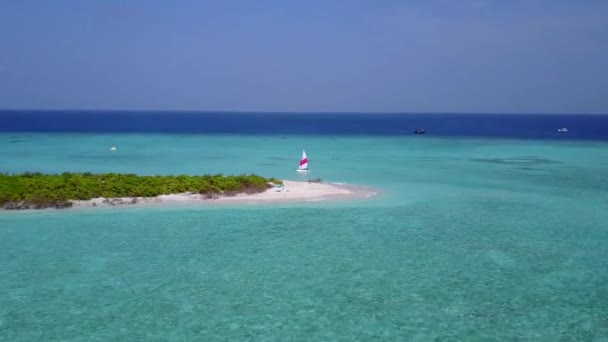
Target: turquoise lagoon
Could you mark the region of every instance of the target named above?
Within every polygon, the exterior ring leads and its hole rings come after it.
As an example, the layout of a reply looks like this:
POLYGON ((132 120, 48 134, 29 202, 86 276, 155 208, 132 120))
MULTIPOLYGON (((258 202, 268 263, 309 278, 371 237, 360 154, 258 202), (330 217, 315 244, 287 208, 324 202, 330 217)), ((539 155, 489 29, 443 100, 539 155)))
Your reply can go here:
POLYGON ((543 140, 457 139, 424 137, 167 135, 141 134, 18 134, 0 134, 1 172, 131 172, 141 174, 253 173, 293 180, 313 178, 377 188, 380 195, 364 200, 276 205, 178 206, 145 206, 13 212, 0 212, 0 341, 219 340, 331 341, 370 340, 444 341, 461 340, 607 341, 608 329, 608 143, 543 140), (302 148, 308 152, 312 172, 305 177, 295 172, 302 148))

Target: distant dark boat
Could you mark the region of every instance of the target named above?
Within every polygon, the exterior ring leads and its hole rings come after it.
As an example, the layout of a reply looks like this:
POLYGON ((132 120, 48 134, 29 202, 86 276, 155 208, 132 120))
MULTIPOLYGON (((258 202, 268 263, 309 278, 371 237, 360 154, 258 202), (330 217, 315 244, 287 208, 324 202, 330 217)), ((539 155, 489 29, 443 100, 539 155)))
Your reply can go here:
POLYGON ((424 134, 426 133, 424 129, 420 128, 415 130, 412 132, 415 134, 424 134))

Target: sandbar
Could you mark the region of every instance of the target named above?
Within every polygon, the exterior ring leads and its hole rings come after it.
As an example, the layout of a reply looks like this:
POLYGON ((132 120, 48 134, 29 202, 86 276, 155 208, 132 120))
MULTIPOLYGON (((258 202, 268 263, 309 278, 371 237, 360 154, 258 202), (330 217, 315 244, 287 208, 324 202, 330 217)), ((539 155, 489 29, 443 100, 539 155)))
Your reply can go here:
POLYGON ((88 200, 79 200, 73 201, 73 207, 88 207, 145 204, 216 204, 264 204, 299 203, 361 199, 368 198, 377 194, 375 190, 363 187, 339 183, 323 183, 283 180, 283 187, 273 187, 259 193, 249 194, 242 193, 230 196, 221 195, 211 198, 202 194, 192 193, 185 193, 162 195, 154 197, 132 197, 110 198, 95 198, 88 200))

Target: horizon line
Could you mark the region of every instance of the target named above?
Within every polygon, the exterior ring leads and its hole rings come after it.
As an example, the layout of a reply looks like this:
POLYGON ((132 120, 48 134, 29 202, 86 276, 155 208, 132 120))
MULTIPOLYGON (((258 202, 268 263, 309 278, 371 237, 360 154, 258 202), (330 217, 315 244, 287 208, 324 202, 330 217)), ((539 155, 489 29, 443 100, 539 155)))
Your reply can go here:
POLYGON ((603 113, 597 112, 523 112, 491 112, 473 111, 469 112, 463 111, 290 111, 268 110, 217 110, 207 109, 203 110, 185 109, 89 109, 78 109, 74 108, 68 109, 47 109, 25 108, 0 108, 0 112, 7 112, 11 111, 18 112, 34 111, 47 112, 119 112, 142 113, 163 113, 167 112, 186 113, 207 113, 230 114, 330 114, 387 114, 392 115, 431 114, 463 114, 486 115, 608 115, 608 112, 603 113))

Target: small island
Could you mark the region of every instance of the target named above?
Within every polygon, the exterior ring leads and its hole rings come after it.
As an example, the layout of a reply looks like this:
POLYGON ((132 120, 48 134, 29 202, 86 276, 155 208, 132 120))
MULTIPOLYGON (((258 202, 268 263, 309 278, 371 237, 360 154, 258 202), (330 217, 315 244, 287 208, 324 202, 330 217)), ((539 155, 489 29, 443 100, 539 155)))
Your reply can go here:
POLYGON ((176 203, 237 203, 246 204, 300 202, 314 202, 332 199, 367 198, 377 193, 375 191, 351 185, 324 183, 319 178, 306 181, 285 181, 274 178, 265 178, 254 174, 234 176, 214 175, 181 175, 177 176, 167 175, 145 176, 130 174, 109 173, 105 174, 79 173, 66 173, 59 174, 26 173, 20 174, 0 174, 0 209, 13 210, 57 208, 111 206, 127 204, 176 203))
POLYGON ((249 194, 262 192, 283 182, 274 178, 266 178, 256 175, 225 176, 220 174, 214 175, 190 176, 186 175, 174 176, 140 176, 133 174, 117 174, 67 173, 59 174, 26 173, 14 175, 4 174, 0 175, 0 207, 4 209, 25 209, 62 208, 72 207, 75 201, 85 201, 103 197, 110 204, 129 198, 135 203, 140 196, 145 198, 171 194, 190 193, 198 194, 210 199, 220 196, 233 196, 244 193, 249 194))

